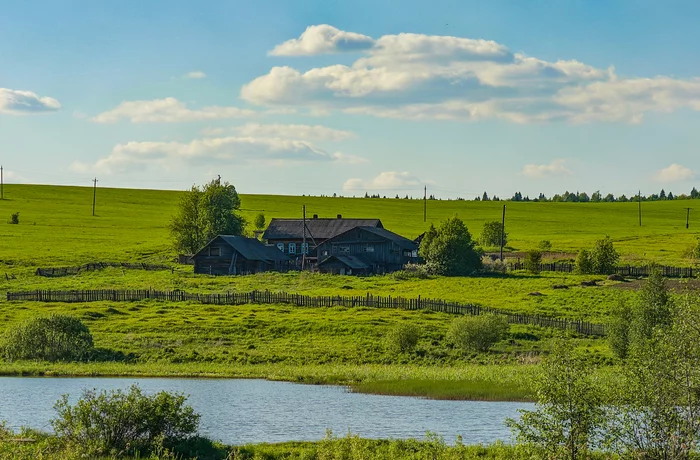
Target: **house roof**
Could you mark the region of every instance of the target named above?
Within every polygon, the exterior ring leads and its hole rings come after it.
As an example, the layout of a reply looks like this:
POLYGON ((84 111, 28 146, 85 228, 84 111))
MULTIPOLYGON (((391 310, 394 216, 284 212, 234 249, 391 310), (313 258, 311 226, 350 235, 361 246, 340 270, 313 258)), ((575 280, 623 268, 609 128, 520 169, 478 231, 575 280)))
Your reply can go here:
POLYGON ((333 260, 336 260, 342 263, 348 267, 352 269, 358 270, 363 269, 367 269, 371 268, 364 262, 356 256, 330 256, 319 263, 319 266, 323 265, 333 260))
MULTIPOLYGON (((373 234, 379 237, 394 243, 403 249, 410 250, 414 250, 418 249, 418 244, 402 236, 383 228, 362 226, 358 227, 355 227, 373 234)), ((346 231, 334 237, 339 237, 356 228, 346 230, 346 231)))
MULTIPOLYGON (((335 218, 334 218, 310 218, 306 220, 307 232, 306 236, 315 240, 325 240, 345 232, 353 228, 362 227, 383 228, 382 222, 378 219, 335 218)), ((302 239, 304 234, 303 219, 289 219, 273 218, 263 235, 263 239, 302 239)))
POLYGON ((248 260, 270 262, 275 261, 285 261, 290 259, 287 255, 275 247, 266 245, 257 239, 230 235, 219 235, 196 253, 195 256, 218 239, 222 240, 233 248, 248 260))

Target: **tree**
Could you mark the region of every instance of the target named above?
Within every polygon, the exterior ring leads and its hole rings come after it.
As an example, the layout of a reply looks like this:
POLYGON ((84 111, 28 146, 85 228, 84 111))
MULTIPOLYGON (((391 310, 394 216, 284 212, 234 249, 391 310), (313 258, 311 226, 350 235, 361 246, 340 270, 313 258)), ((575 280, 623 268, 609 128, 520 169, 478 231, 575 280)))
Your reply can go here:
POLYGON ((656 329, 668 329, 672 323, 672 316, 673 308, 672 299, 664 278, 658 269, 653 269, 651 274, 643 284, 632 309, 632 317, 630 325, 630 342, 640 347, 643 342, 651 339, 656 329))
POLYGON ((690 193, 690 197, 693 199, 695 199, 699 197, 700 195, 700 193, 694 186, 690 193))
POLYGON ((534 382, 537 395, 536 411, 520 410, 522 415, 520 421, 510 419, 506 422, 516 434, 517 440, 540 449, 544 455, 540 458, 577 460, 587 458, 589 453, 596 445, 596 440, 601 432, 605 419, 605 414, 602 406, 601 393, 585 361, 575 354, 571 345, 560 341, 555 346, 552 354, 545 359, 534 382))
POLYGON ((536 274, 540 273, 540 271, 542 260, 542 253, 538 250, 529 250, 525 262, 525 269, 531 273, 536 274))
POLYGON ((619 259, 619 255, 614 248, 612 240, 607 236, 604 238, 596 241, 595 245, 591 253, 591 257, 593 265, 593 272, 599 274, 611 274, 615 272, 619 259))
POLYGON ((254 225, 257 230, 261 230, 264 229, 266 222, 265 216, 263 213, 259 213, 255 218, 254 221, 254 225))
POLYGON ((580 274, 590 274, 594 273, 594 270, 592 258, 590 251, 586 249, 581 249, 578 254, 575 263, 576 268, 576 272, 580 274))
POLYGON ((194 253, 219 234, 234 235, 242 235, 245 227, 245 220, 237 212, 240 208, 240 199, 234 186, 226 182, 222 184, 217 179, 201 187, 194 186, 182 196, 177 212, 170 225, 171 233, 174 239, 174 245, 179 252, 194 253))
MULTIPOLYGON (((492 221, 484 223, 482 232, 479 239, 480 244, 485 247, 492 247, 496 246, 500 247, 501 241, 502 223, 497 221, 492 221)), ((507 233, 503 232, 503 245, 505 246, 507 243, 507 233)))
POLYGON ((481 202, 482 201, 489 201, 489 198, 487 193, 485 191, 482 196, 481 202))
POLYGON ((630 326, 633 316, 632 310, 626 302, 621 299, 619 304, 611 313, 611 318, 606 327, 606 331, 610 348, 614 355, 621 359, 627 358, 630 346, 630 326))
POLYGON ((482 267, 481 258, 474 245, 471 235, 462 220, 457 217, 452 217, 442 222, 437 229, 433 226, 426 233, 420 245, 420 254, 425 260, 431 271, 437 274, 448 276, 463 276, 470 275, 482 267))

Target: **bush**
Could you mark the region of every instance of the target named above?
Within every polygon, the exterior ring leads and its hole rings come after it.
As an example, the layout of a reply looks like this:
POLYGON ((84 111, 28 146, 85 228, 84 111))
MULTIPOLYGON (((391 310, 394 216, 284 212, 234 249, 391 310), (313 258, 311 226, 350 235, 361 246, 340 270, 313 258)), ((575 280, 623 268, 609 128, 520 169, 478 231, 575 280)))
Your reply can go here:
POLYGON ((125 456, 150 452, 162 445, 173 446, 190 438, 196 433, 200 417, 191 407, 185 404, 187 398, 181 394, 173 394, 163 391, 151 396, 143 395, 139 387, 134 384, 127 393, 121 390, 103 391, 98 393, 94 390, 84 392, 81 399, 73 407, 69 404, 67 394, 53 406, 59 416, 51 422, 54 432, 71 446, 89 457, 106 455, 125 456))
POLYGON ((576 266, 576 272, 579 274, 591 274, 594 272, 593 263, 590 251, 586 249, 581 249, 578 254, 575 264, 576 266))
POLYGON ((261 230, 264 229, 266 223, 266 219, 264 214, 263 213, 259 213, 255 218, 253 222, 254 225, 257 230, 261 230))
POLYGON ((452 217, 441 223, 437 229, 432 225, 421 242, 419 251, 421 256, 426 262, 426 267, 430 273, 447 276, 467 276, 482 268, 480 252, 475 247, 470 233, 462 220, 456 217, 452 217))
POLYGON ((525 269, 531 273, 536 274, 540 272, 540 266, 542 262, 542 253, 538 250, 529 250, 525 262, 525 269))
MULTIPOLYGON (((502 223, 497 221, 485 222, 482 232, 480 236, 479 241, 482 246, 487 247, 501 246, 501 239, 502 223)), ((507 243, 507 233, 504 232, 503 237, 503 245, 505 246, 507 243)))
POLYGON ((402 270, 397 271, 392 274, 393 277, 398 280, 423 279, 429 279, 429 268, 424 265, 414 264, 409 263, 404 266, 402 270))
POLYGON ((506 262, 501 260, 497 258, 492 258, 489 256, 482 257, 482 262, 483 270, 487 272, 500 273, 505 274, 508 270, 508 266, 506 262))
POLYGON ((420 336, 420 332, 417 326, 409 324, 399 324, 389 330, 385 337, 386 346, 388 351, 395 354, 402 353, 410 353, 416 346, 420 336))
POLYGON ((19 212, 16 212, 11 215, 11 218, 9 222, 11 224, 19 224, 19 212))
POLYGON ((4 356, 7 360, 32 359, 37 359, 49 361, 77 361, 87 359, 93 350, 93 338, 88 328, 78 319, 70 316, 60 315, 53 315, 46 317, 39 317, 28 320, 12 328, 7 332, 5 342, 2 347, 4 356))
POLYGON ((611 312, 611 316, 606 328, 608 339, 608 343, 613 354, 620 359, 625 359, 628 355, 630 347, 630 327, 633 320, 632 310, 622 299, 618 306, 611 312))
POLYGON ((548 240, 543 240, 539 242, 538 247, 541 251, 548 251, 552 249, 552 243, 548 240))
POLYGON ((620 258, 618 253, 614 248, 612 240, 607 236, 604 238, 596 241, 594 248, 591 252, 591 258, 593 262, 593 267, 594 273, 608 275, 614 273, 620 258))
POLYGON ((696 261, 700 260, 700 239, 698 239, 695 244, 688 248, 686 255, 689 258, 695 261, 696 261))
POLYGON ((484 352, 489 350, 494 345, 505 337, 509 330, 509 324, 505 318, 495 315, 482 315, 473 317, 465 316, 453 320, 450 326, 446 337, 449 342, 459 349, 466 351, 475 351, 484 352))

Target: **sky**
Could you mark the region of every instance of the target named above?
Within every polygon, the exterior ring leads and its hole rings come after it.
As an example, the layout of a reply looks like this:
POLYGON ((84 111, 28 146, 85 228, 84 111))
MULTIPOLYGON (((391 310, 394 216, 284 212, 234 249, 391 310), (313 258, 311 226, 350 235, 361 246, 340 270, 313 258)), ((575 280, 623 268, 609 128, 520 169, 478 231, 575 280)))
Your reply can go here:
POLYGON ((364 196, 368 194, 422 196, 423 187, 439 198, 472 198, 485 192, 507 198, 517 191, 530 196, 579 191, 624 194, 667 192, 686 193, 700 184, 700 27, 700 2, 693 0, 430 0, 365 0, 147 1, 64 1, 4 2, 0 16, 0 158, 6 183, 33 183, 90 186, 96 177, 100 187, 185 189, 220 176, 243 193, 364 196))

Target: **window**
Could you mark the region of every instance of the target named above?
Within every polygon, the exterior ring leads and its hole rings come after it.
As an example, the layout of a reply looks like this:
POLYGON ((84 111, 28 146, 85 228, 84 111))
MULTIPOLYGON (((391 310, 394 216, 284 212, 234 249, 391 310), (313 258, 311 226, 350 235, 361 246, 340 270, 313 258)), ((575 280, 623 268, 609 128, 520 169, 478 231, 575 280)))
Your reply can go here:
POLYGON ((210 247, 209 250, 209 256, 214 256, 218 257, 221 256, 221 248, 219 247, 210 247))
POLYGON ((323 256, 327 256, 329 255, 328 250, 323 250, 322 253, 323 256))
POLYGON ((296 254, 296 243, 289 243, 288 247, 289 253, 290 254, 296 254))
POLYGON ((350 252, 350 247, 348 246, 339 246, 339 253, 344 254, 349 254, 350 252))
POLYGON ((335 254, 338 252, 338 247, 336 245, 332 245, 332 253, 335 254))
POLYGON ((285 248, 284 243, 277 243, 277 247, 280 251, 284 252, 285 248))
POLYGON ((374 246, 369 244, 368 244, 363 247, 365 253, 373 253, 375 250, 374 246))
POLYGON ((309 243, 302 243, 301 248, 301 253, 304 254, 309 254, 309 243))

